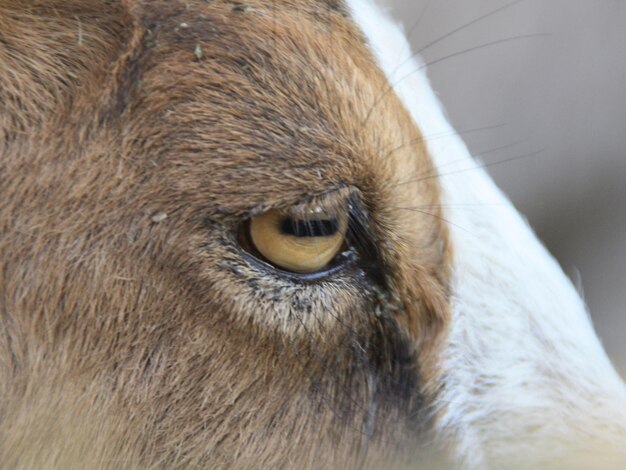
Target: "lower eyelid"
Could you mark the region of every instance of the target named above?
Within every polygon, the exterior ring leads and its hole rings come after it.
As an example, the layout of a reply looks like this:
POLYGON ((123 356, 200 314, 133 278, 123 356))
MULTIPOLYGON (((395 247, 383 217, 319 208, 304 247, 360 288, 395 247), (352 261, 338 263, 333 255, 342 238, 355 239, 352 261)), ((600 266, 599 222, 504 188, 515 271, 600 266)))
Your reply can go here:
POLYGON ((347 268, 356 263, 355 255, 349 256, 349 251, 342 252, 340 256, 345 258, 342 262, 334 266, 330 266, 327 270, 309 274, 295 273, 277 268, 263 260, 246 251, 242 250, 240 254, 246 262, 270 276, 277 276, 281 278, 287 279, 291 282, 309 284, 331 279, 335 275, 347 268))

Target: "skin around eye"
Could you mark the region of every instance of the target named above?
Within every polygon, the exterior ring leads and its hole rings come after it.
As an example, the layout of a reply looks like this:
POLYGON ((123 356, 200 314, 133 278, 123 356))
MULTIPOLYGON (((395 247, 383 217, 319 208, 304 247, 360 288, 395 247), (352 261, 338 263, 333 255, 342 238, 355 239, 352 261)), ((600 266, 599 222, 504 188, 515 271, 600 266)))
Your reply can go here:
POLYGON ((305 214, 293 215, 283 211, 271 210, 251 220, 249 226, 249 236, 250 240, 258 252, 271 263, 279 268, 299 274, 310 274, 318 272, 328 266, 341 250, 344 243, 348 225, 348 214, 329 214, 317 207, 305 214))

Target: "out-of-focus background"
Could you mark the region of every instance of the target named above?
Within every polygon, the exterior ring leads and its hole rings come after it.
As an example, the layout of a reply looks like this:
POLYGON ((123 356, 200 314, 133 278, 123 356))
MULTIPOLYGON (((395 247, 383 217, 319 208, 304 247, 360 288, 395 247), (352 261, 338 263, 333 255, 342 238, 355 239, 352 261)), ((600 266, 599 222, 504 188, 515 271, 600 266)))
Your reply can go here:
POLYGON ((475 130, 462 135, 472 152, 488 165, 491 174, 530 223, 576 284, 581 285, 598 333, 617 368, 626 376, 626 0, 387 0, 393 16, 403 22, 415 52, 420 50, 425 62, 439 61, 428 69, 433 86, 443 102, 456 129, 460 131, 475 130), (525 158, 513 159, 539 150, 539 154, 525 158))

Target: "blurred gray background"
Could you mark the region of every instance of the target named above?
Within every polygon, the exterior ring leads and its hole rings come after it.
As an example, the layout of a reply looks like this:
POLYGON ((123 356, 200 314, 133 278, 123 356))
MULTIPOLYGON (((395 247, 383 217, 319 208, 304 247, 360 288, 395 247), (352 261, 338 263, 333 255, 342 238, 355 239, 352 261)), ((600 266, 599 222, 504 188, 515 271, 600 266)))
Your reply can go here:
POLYGON ((415 51, 421 50, 426 63, 452 55, 429 68, 429 76, 458 131, 494 126, 500 127, 462 134, 472 152, 488 164, 490 173, 522 212, 574 282, 582 287, 598 333, 617 368, 626 378, 626 159, 626 0, 528 0, 512 2, 503 0, 387 0, 393 15, 403 22, 415 51), (539 150, 536 156, 506 161, 539 150))

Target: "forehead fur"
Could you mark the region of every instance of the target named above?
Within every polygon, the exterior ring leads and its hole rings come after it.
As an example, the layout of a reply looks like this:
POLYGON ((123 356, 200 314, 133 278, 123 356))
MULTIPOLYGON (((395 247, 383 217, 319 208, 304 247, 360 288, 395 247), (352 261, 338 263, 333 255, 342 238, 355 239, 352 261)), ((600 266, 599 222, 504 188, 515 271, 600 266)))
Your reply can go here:
MULTIPOLYGON (((342 185, 358 183, 393 182, 400 167, 425 172, 429 165, 427 156, 417 143, 419 137, 402 106, 385 92, 388 85, 365 49, 361 37, 342 15, 315 2, 262 2, 246 4, 245 9, 227 2, 216 2, 167 12, 164 19, 146 18, 147 28, 136 65, 129 73, 137 74, 126 117, 130 123, 142 123, 139 132, 151 131, 142 141, 142 154, 148 154, 151 161, 177 172, 175 179, 207 204, 214 203, 224 211, 238 213, 259 205, 296 199, 304 194, 324 192, 342 185), (411 162, 402 160, 408 153, 396 148, 411 142, 411 162)), ((167 8, 155 8, 159 13, 176 8, 169 3, 167 8)))

